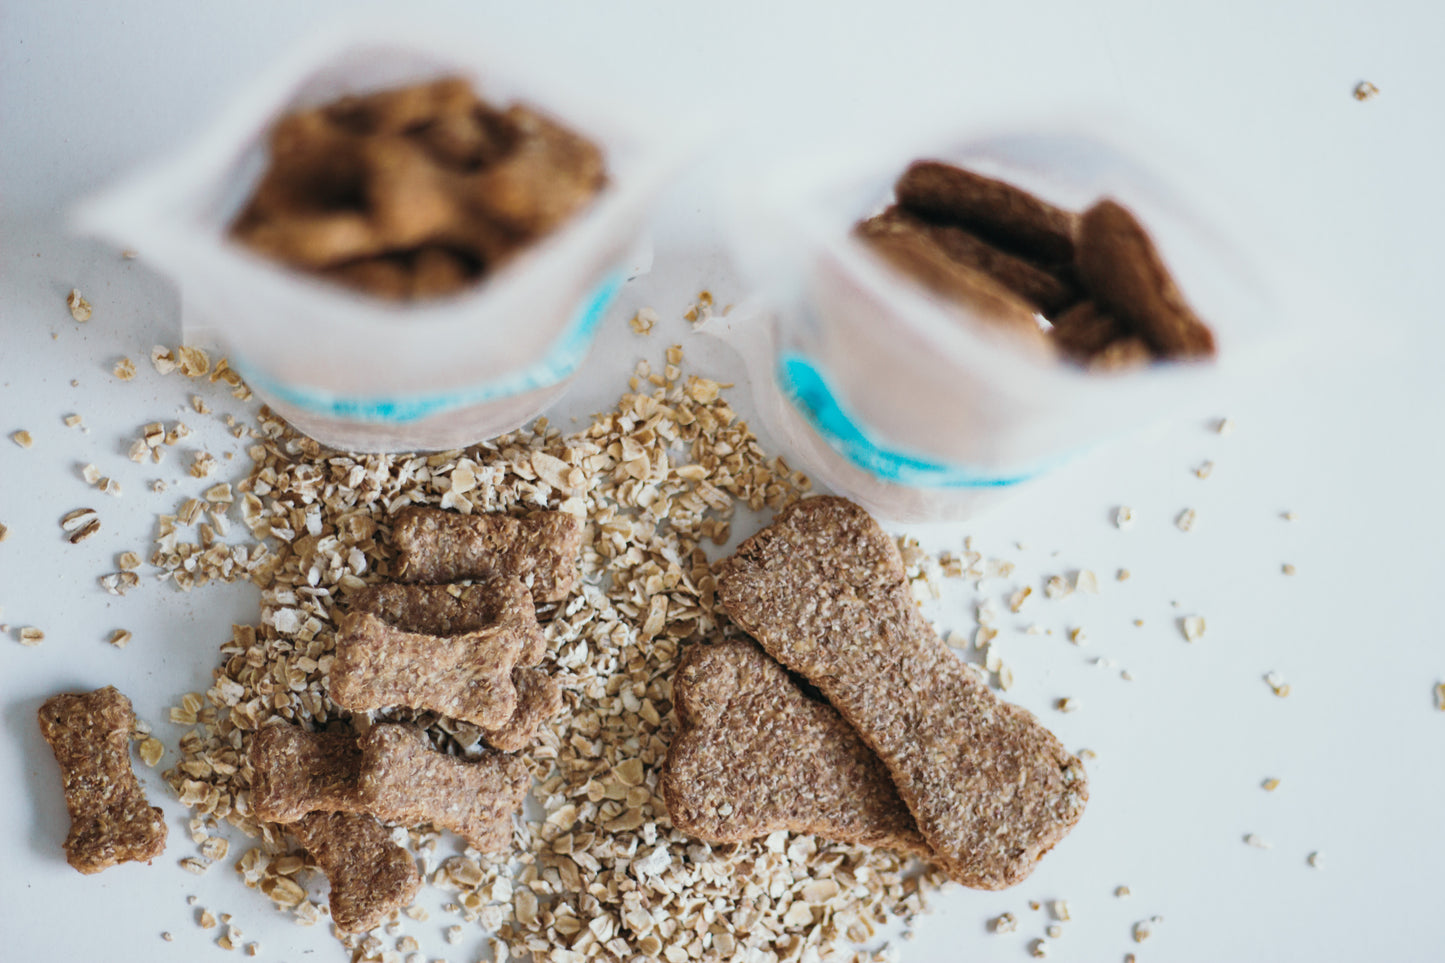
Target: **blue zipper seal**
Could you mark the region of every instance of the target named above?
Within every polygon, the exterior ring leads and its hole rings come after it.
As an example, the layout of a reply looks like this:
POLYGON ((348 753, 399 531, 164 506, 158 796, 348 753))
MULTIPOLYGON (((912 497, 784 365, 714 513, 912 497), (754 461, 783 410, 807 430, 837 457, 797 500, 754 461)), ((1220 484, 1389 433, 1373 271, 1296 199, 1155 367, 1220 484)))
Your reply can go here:
POLYGON ((823 371, 808 359, 798 353, 784 353, 779 360, 777 376, 781 388, 818 434, 836 451, 858 467, 880 478, 908 486, 963 489, 998 488, 1015 485, 1036 476, 1038 471, 1002 476, 981 473, 973 469, 934 460, 887 446, 877 440, 846 410, 823 371))
POLYGON ((495 381, 444 392, 377 398, 346 396, 322 389, 278 382, 240 357, 233 365, 250 385, 291 405, 311 413, 357 422, 377 424, 407 424, 451 411, 553 385, 571 376, 586 357, 597 329, 625 280, 621 271, 608 275, 597 287, 547 356, 525 369, 495 381))

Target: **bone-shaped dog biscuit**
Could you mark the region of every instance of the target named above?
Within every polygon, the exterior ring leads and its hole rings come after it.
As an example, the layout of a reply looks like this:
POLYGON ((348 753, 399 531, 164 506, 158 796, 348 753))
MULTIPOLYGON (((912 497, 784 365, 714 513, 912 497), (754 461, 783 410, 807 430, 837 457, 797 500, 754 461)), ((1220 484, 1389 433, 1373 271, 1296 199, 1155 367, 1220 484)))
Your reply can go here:
POLYGON ((253 770, 251 810, 261 818, 289 824, 313 812, 367 813, 386 822, 409 826, 427 821, 455 832, 483 852, 504 849, 511 838, 511 819, 530 787, 530 775, 520 759, 489 751, 476 761, 448 755, 432 748, 421 729, 410 725, 380 724, 358 737, 344 732, 312 733, 290 725, 263 726, 251 743, 249 758, 253 770))
POLYGON ((531 784, 531 776, 520 758, 491 751, 474 761, 433 750, 421 729, 402 725, 376 725, 360 741, 362 756, 360 786, 368 811, 385 821, 407 826, 428 822, 455 832, 480 852, 495 852, 508 848, 512 837, 512 815, 518 811, 531 784))
POLYGON ((1081 817, 1088 794, 1083 766, 1026 710, 1000 702, 938 638, 912 601, 898 547, 862 509, 843 499, 823 496, 796 502, 716 567, 719 600, 731 618, 782 663, 815 685, 883 761, 938 861, 952 879, 974 888, 1000 889, 1020 882, 1081 817))
POLYGON ((130 701, 113 686, 81 694, 60 694, 47 699, 38 712, 39 727, 60 766, 71 827, 64 846, 69 864, 83 874, 93 874, 123 861, 149 861, 163 852, 168 832, 161 809, 149 805, 132 768, 129 754, 130 736, 135 719, 130 701))
POLYGON ((372 586, 358 592, 351 598, 350 611, 372 613, 387 623, 408 632, 441 636, 460 635, 500 623, 513 624, 524 637, 517 664, 528 667, 540 662, 546 650, 546 638, 537 622, 530 592, 518 579, 506 577, 466 586, 448 585, 412 585, 389 583, 372 586))
POLYGON ((805 696, 780 665, 750 642, 737 640, 687 648, 673 682, 673 701, 680 725, 668 752, 660 788, 675 828, 711 842, 740 842, 784 829, 926 857, 932 855, 882 763, 831 706, 805 696))
POLYGON ((340 931, 350 933, 365 932, 379 925, 395 910, 409 905, 420 888, 421 880, 413 858, 404 848, 392 842, 389 832, 372 817, 364 814, 315 812, 291 826, 291 832, 312 857, 330 882, 329 904, 333 921, 340 931))
POLYGON ((561 688, 552 677, 537 669, 529 667, 519 667, 513 671, 512 680, 517 692, 517 705, 511 718, 500 727, 483 730, 483 737, 489 745, 503 752, 515 752, 532 743, 539 725, 560 713, 563 703, 561 688))
POLYGON ((498 513, 463 515, 439 509, 413 506, 398 512, 393 521, 392 539, 397 551, 396 570, 399 581, 435 583, 515 575, 530 587, 536 603, 557 601, 567 596, 576 580, 582 528, 577 517, 560 511, 535 511, 519 518, 498 513))
POLYGON ((525 638, 525 627, 511 620, 456 636, 438 636, 404 631, 367 612, 350 612, 341 621, 330 679, 332 698, 343 707, 356 711, 398 706, 430 710, 486 728, 496 728, 508 722, 517 706, 517 695, 511 677, 525 638))

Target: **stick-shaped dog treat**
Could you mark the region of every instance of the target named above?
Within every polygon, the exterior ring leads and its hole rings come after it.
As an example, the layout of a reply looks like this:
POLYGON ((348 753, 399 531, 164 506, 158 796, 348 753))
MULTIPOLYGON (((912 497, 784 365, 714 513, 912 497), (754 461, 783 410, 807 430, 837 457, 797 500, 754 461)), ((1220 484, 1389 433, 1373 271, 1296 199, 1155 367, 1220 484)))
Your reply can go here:
POLYGON ((260 819, 281 823, 293 823, 312 811, 361 811, 364 807, 358 786, 361 758, 355 734, 348 730, 312 732, 287 723, 262 726, 251 738, 249 756, 253 770, 250 799, 252 812, 260 819))
POLYGON ((517 706, 517 695, 511 676, 526 636, 525 627, 511 620, 453 637, 406 632, 367 612, 352 612, 342 618, 330 680, 332 697, 339 705, 356 711, 398 706, 430 710, 486 728, 496 728, 508 722, 517 706))
POLYGON ((928 857, 932 855, 882 763, 833 707, 805 696, 780 665, 750 642, 735 640, 712 645, 693 645, 686 650, 673 682, 673 699, 680 727, 671 744, 660 788, 675 828, 711 842, 740 842, 783 829, 928 857))
POLYGON ((1055 206, 1013 185, 940 162, 924 160, 913 163, 895 184, 895 191, 899 205, 917 214, 956 223, 1014 252, 1044 264, 1066 263, 1072 259, 1079 215, 1055 206))
POLYGON ((1137 332, 1161 357, 1174 359, 1210 357, 1216 352, 1212 332, 1188 305, 1146 231, 1129 210, 1111 199, 1096 204, 1083 214, 1079 232, 1077 258, 1080 275, 1094 300, 1137 332))
POLYGON ((456 832, 480 852, 495 852, 509 848, 512 832, 512 815, 518 811, 531 785, 531 776, 520 758, 491 752, 474 761, 433 750, 422 731, 410 725, 376 725, 361 740, 362 760, 360 785, 368 811, 385 821, 410 826, 426 821, 456 832))
POLYGON ((952 879, 974 888, 999 889, 1018 883, 1081 816, 1088 794, 1083 766, 1026 710, 1000 702, 938 638, 912 601, 898 547, 862 509, 839 497, 815 497, 793 504, 716 567, 719 601, 736 623, 755 637, 770 654, 815 685, 883 761, 936 857, 952 879))
POLYGON ((503 752, 515 752, 530 744, 534 739, 538 726, 557 715, 562 709, 563 699, 560 687, 549 675, 535 668, 518 668, 513 670, 512 680, 517 692, 517 706, 507 723, 494 729, 483 729, 483 737, 490 746, 503 752))
POLYGON ((83 874, 93 874, 124 861, 149 861, 163 852, 168 832, 161 809, 149 806, 130 764, 129 741, 135 718, 130 701, 112 686, 81 694, 60 694, 47 699, 38 712, 39 727, 60 766, 71 827, 64 846, 69 864, 83 874))
POLYGON ((434 508, 410 507, 398 512, 393 521, 393 543, 397 549, 396 570, 400 581, 432 583, 515 575, 530 587, 535 602, 559 601, 569 593, 577 577, 577 561, 581 543, 582 525, 574 515, 555 511, 535 511, 519 518, 498 513, 463 515, 434 508))
POLYGON ((408 632, 440 636, 460 635, 500 623, 515 625, 524 636, 518 664, 524 666, 536 665, 546 652, 546 638, 537 622, 531 596, 525 585, 515 578, 499 578, 472 585, 406 585, 389 583, 368 587, 352 597, 349 609, 354 612, 369 612, 389 624, 408 632))
POLYGON ((410 904, 420 887, 421 880, 413 858, 406 850, 391 841, 389 832, 372 817, 364 814, 319 812, 310 814, 292 826, 291 831, 303 848, 309 852, 330 882, 330 911, 337 928, 346 933, 365 932, 379 925, 394 911, 410 904))

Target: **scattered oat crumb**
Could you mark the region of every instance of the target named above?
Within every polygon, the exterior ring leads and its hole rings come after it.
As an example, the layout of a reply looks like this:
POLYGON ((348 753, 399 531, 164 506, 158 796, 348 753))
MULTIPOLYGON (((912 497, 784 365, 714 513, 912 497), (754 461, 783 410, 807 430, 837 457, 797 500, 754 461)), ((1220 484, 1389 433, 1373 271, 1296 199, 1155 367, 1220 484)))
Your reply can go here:
POLYGON ((1286 511, 1281 514, 1281 518, 1287 521, 1295 522, 1298 518, 1298 514, 1293 511, 1286 511))
POLYGON ((1323 858, 1321 853, 1316 851, 1309 854, 1307 861, 1312 868, 1322 868, 1322 864, 1323 858))
POLYGON ((120 483, 115 479, 108 477, 102 477, 99 481, 96 486, 100 491, 113 497, 120 497, 122 493, 120 483))
POLYGON ((645 307, 638 310, 629 323, 632 329, 636 334, 643 335, 650 334, 659 319, 657 312, 653 308, 645 307))
POLYGON ((1025 586, 1017 591, 1010 597, 1009 604, 1010 610, 1014 613, 1019 613, 1026 600, 1032 593, 1032 586, 1025 586))
POLYGON ((1225 417, 1217 421, 1215 427, 1216 432, 1221 435, 1228 435, 1234 430, 1235 424, 1232 419, 1225 417))
POLYGON ((1121 885, 1115 888, 1114 894, 1116 898, 1127 898, 1131 896, 1131 889, 1126 885, 1121 885))
POLYGON ((1136 627, 1141 627, 1145 624, 1143 619, 1137 618, 1133 620, 1133 625, 1136 627))
POLYGON ((72 511, 63 516, 60 522, 60 526, 71 544, 76 544, 90 537, 100 530, 99 516, 92 508, 80 508, 72 511))
POLYGON ((1353 95, 1355 100, 1363 102, 1370 100, 1379 94, 1379 88, 1371 82, 1367 81, 1360 81, 1353 89, 1353 95))
POLYGON ((1056 920, 1063 921, 1070 921, 1071 919, 1069 903, 1065 900, 1056 900, 1051 902, 1050 909, 1056 920))
MULTIPOLYGON (((1434 691, 1436 706, 1437 710, 1445 712, 1445 682, 1440 682, 1435 685, 1434 691)), ((4 535, 3 530, 3 526, 0 526, 0 540, 3 540, 4 535)))
POLYGON ((1270 849, 1272 846, 1256 834, 1251 833, 1246 835, 1244 839, 1245 844, 1254 848, 1263 849, 1270 849))
POLYGON ((1130 570, 1126 568, 1120 568, 1116 574, 1117 581, 1122 582, 1129 580, 1131 576, 1130 570))
POLYGON ((11 437, 14 442, 21 447, 27 449, 31 448, 33 444, 33 439, 31 433, 22 429, 12 433, 11 437))
POLYGON ((1131 671, 1125 669, 1120 671, 1120 678, 1124 681, 1133 681, 1134 677, 1131 671))
POLYGON ((1281 568, 1283 574, 1287 576, 1292 576, 1296 574, 1296 566, 1290 563, 1284 563, 1281 568))
POLYGON ((1062 936, 1063 930, 1061 926, 1055 923, 1046 927, 1045 934, 1051 939, 1058 939, 1062 936))
POLYGON ((1012 913, 1006 912, 992 920, 991 928, 994 933, 998 934, 1014 932, 1017 928, 1017 921, 1012 913))
POLYGON ((446 928, 444 934, 446 941, 450 944, 455 944, 461 941, 462 935, 462 927, 458 925, 454 925, 446 928))
POLYGON ((166 491, 168 487, 166 482, 161 479, 154 479, 151 484, 151 490, 156 493, 161 493, 166 491))
POLYGON ((1133 509, 1127 506, 1121 506, 1116 510, 1115 517, 1115 525, 1120 529, 1126 529, 1132 526, 1135 521, 1135 515, 1133 509))
POLYGON ((1196 511, 1191 508, 1185 508, 1177 517, 1175 521, 1176 526, 1182 531, 1187 532, 1192 531, 1195 525, 1197 517, 1196 511))
POLYGON ((211 413, 211 409, 205 400, 200 395, 192 395, 190 401, 191 406, 197 413, 202 415, 211 413))
POLYGON ((1082 627, 1078 627, 1071 630, 1069 634, 1070 641, 1077 646, 1081 646, 1085 644, 1087 640, 1086 632, 1082 627))
POLYGON ((0 522, 0 542, 4 542, 8 536, 8 527, 4 524, 0 522))
POLYGON ((1045 593, 1046 597, 1050 599, 1058 599, 1066 596, 1072 592, 1072 588, 1069 585, 1066 579, 1061 576, 1053 576, 1046 582, 1045 593))
MULTIPOLYGON (((163 756, 163 745, 159 740, 152 736, 141 741, 138 747, 138 752, 143 762, 149 767, 155 767, 163 756)), ((198 872, 205 872, 203 868, 198 872)))
POLYGON ((209 452, 195 452, 188 472, 195 478, 204 478, 210 476, 214 471, 217 465, 216 459, 209 452))
POLYGON ((82 295, 79 289, 75 287, 67 297, 66 302, 72 317, 75 321, 83 323, 91 320, 93 315, 92 305, 82 295))
POLYGON ((1192 615, 1180 618, 1180 626, 1185 639, 1189 642, 1196 642, 1204 636, 1206 629, 1206 621, 1203 616, 1192 615))
POLYGON ((1063 713, 1070 713, 1074 711, 1078 708, 1077 702, 1071 698, 1064 697, 1056 700, 1055 705, 1056 710, 1063 713))
POLYGON ((134 636, 129 630, 123 629, 118 629, 113 631, 107 642, 113 646, 119 649, 125 648, 134 636))
POLYGON ((178 366, 174 352, 161 345, 157 345, 152 348, 150 357, 153 365, 160 374, 165 375, 175 371, 178 366))
POLYGON ((1289 683, 1284 682, 1278 672, 1272 671, 1264 675, 1264 680, 1270 687, 1276 696, 1282 698, 1288 697, 1291 691, 1291 687, 1289 683))
POLYGON ((136 367, 133 361, 127 357, 123 357, 112 367, 113 374, 118 380, 125 381, 132 380, 136 374, 136 367))
POLYGON ((1038 958, 1045 958, 1048 954, 1046 940, 1039 938, 1032 941, 1030 945, 1030 952, 1033 957, 1038 958))
POLYGON ((1097 577, 1091 570, 1083 569, 1076 573, 1074 586, 1073 590, 1095 595, 1099 594, 1099 585, 1097 577))
POLYGON ((19 641, 24 645, 31 647, 37 646, 45 639, 45 633, 39 628, 32 626, 26 626, 19 629, 19 641))
POLYGON ((1139 921, 1134 924, 1133 929, 1133 938, 1136 943, 1143 943, 1152 935, 1152 928, 1149 921, 1139 921))
POLYGON ((1097 759, 1097 754, 1094 750, 1087 748, 1082 748, 1077 754, 1081 760, 1093 760, 1097 759))
POLYGON ((1201 480, 1209 478, 1212 473, 1214 465, 1213 461, 1204 461, 1197 466, 1194 470, 1194 474, 1201 480))
POLYGON ((1137 959, 1136 954, 1132 953, 1125 954, 1123 963, 1137 963, 1137 959))
POLYGON ((203 875, 208 869, 210 864, 194 857, 187 857, 179 860, 179 865, 188 872, 197 875, 203 875))
POLYGON ((64 423, 67 427, 81 427, 83 419, 81 415, 77 414, 69 414, 63 419, 64 423))
POLYGON ((164 941, 168 942, 172 942, 174 938, 172 933, 168 931, 161 932, 161 937, 164 941))
POLYGON ((1280 786, 1280 779, 1271 777, 1266 779, 1262 783, 1262 788, 1268 792, 1273 792, 1280 786))

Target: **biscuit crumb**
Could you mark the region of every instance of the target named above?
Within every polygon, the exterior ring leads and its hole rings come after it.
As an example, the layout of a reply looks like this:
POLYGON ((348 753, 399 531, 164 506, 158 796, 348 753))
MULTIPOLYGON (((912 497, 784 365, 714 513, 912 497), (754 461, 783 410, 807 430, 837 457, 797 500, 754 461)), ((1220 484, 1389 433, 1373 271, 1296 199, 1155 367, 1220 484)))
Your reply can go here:
POLYGON ((1076 701, 1071 698, 1064 697, 1056 700, 1055 705, 1056 710, 1063 713, 1070 713, 1076 711, 1078 705, 1076 701))
POLYGON ((25 449, 31 448, 33 444, 33 438, 30 432, 22 429, 12 433, 11 437, 14 443, 25 449))
POLYGON ((1193 644, 1204 636, 1206 629, 1206 621, 1203 616, 1192 615, 1180 618, 1180 626, 1185 639, 1193 644))
POLYGON ((93 316, 93 310, 91 304, 82 295, 78 288, 74 288, 67 297, 66 302, 72 317, 75 321, 82 323, 90 321, 93 316))
POLYGON ((107 642, 118 649, 123 649, 131 640, 133 636, 129 630, 123 629, 118 629, 113 631, 107 642))
POLYGON ((1120 529, 1126 529, 1132 526, 1135 521, 1135 515, 1133 510, 1127 506, 1121 506, 1116 510, 1115 517, 1115 525, 1120 529))
POLYGON ((1354 99, 1361 102, 1367 101, 1377 96, 1380 92, 1378 87, 1371 82, 1362 80, 1355 85, 1352 92, 1354 99))
POLYGON ((1181 531, 1188 532, 1192 531, 1196 523, 1197 518, 1197 514, 1195 510, 1191 508, 1186 508, 1176 517, 1175 524, 1181 531))

